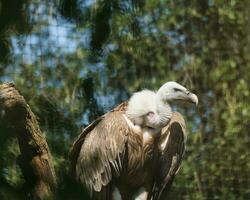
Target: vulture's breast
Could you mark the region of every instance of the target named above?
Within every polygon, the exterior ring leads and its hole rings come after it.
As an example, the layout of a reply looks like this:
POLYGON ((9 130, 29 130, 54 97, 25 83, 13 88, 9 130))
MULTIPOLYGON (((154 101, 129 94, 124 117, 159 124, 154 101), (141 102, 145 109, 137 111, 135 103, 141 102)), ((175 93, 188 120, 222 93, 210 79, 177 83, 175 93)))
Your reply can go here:
POLYGON ((157 138, 155 132, 149 129, 142 129, 142 130, 138 132, 138 131, 131 132, 131 133, 128 138, 128 142, 127 146, 128 150, 128 162, 127 167, 126 180, 127 184, 133 187, 139 187, 151 182, 152 182, 153 177, 154 173, 154 164, 158 162, 154 162, 156 158, 157 153, 156 152, 156 146, 157 138))

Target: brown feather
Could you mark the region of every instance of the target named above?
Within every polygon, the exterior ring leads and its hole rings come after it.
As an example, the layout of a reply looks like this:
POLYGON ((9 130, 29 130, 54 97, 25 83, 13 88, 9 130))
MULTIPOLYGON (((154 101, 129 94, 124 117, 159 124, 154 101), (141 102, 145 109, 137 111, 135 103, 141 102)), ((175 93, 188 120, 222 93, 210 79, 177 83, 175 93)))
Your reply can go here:
MULTIPOLYGON (((125 110, 127 105, 127 101, 118 106, 113 110, 100 117, 84 129, 73 145, 70 152, 71 166, 71 172, 74 177, 84 185, 88 189, 89 193, 102 191, 104 194, 109 189, 105 186, 109 184, 112 178, 120 175, 122 164, 122 159, 120 158, 124 152, 124 148, 126 143, 127 137, 129 130, 126 122, 123 116, 125 110)), ((94 194, 97 196, 101 196, 94 194)))
POLYGON ((187 137, 185 122, 181 114, 176 112, 172 116, 171 120, 167 127, 163 127, 162 134, 159 141, 159 152, 160 152, 158 160, 159 168, 156 173, 156 177, 153 190, 153 200, 164 199, 170 187, 175 175, 178 171, 184 154, 185 148, 186 137, 187 137), (160 146, 166 142, 164 149, 160 146))
POLYGON ((143 131, 138 133, 129 128, 127 123, 123 116, 127 107, 127 102, 123 102, 111 111, 100 117, 84 129, 78 138, 74 143, 70 153, 73 176, 77 179, 88 189, 89 193, 93 193, 93 198, 103 200, 111 200, 113 187, 116 186, 119 190, 123 200, 129 200, 134 198, 133 194, 139 187, 143 187, 149 192, 149 197, 153 194, 153 200, 160 198, 161 194, 165 192, 166 186, 170 183, 179 167, 184 151, 184 146, 186 138, 185 125, 182 115, 178 113, 174 113, 168 126, 162 129, 162 133, 152 137, 143 142, 143 131), (159 148, 168 138, 164 149, 159 148))
POLYGON ((78 137, 72 145, 71 150, 70 148, 69 158, 71 162, 70 170, 70 174, 74 177, 75 177, 75 168, 80 151, 81 148, 86 136, 93 130, 96 126, 108 113, 118 111, 125 111, 128 104, 128 102, 126 101, 122 103, 109 112, 99 117, 86 127, 84 128, 78 137))

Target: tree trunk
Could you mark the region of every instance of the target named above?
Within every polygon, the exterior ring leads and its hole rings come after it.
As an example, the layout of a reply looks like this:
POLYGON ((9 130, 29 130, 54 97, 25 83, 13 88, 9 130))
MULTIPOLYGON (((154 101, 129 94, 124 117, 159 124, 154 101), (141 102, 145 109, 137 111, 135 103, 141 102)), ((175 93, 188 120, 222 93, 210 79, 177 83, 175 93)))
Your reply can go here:
POLYGON ((38 123, 34 114, 25 100, 15 88, 13 83, 6 83, 4 84, 0 84, 0 119, 1 127, 4 127, 5 134, 12 135, 12 134, 17 137, 21 154, 18 159, 19 164, 25 179, 27 185, 30 190, 31 195, 33 199, 45 199, 52 198, 55 191, 56 185, 56 178, 54 169, 51 157, 47 143, 39 127, 38 123))

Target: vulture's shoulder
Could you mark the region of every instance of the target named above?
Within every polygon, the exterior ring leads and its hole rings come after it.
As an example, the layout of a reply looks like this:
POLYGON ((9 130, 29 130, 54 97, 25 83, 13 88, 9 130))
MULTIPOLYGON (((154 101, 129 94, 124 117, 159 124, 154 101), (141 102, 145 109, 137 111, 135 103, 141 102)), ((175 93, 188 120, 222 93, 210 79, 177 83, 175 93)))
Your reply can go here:
POLYGON ((182 114, 178 112, 173 112, 171 119, 167 126, 163 127, 161 133, 160 142, 159 142, 161 145, 167 142, 171 133, 172 133, 172 137, 171 138, 175 137, 180 138, 178 137, 182 138, 182 136, 185 142, 187 137, 186 125, 185 120, 182 114), (175 133, 178 132, 179 134, 175 133))
POLYGON ((114 108, 111 112, 119 111, 120 112, 125 112, 127 109, 128 105, 128 101, 125 101, 123 102, 114 108))
POLYGON ((187 129, 186 128, 185 120, 182 114, 178 112, 173 112, 171 119, 167 126, 165 126, 162 130, 163 133, 167 131, 171 126, 172 125, 174 124, 172 123, 178 123, 183 129, 187 129))

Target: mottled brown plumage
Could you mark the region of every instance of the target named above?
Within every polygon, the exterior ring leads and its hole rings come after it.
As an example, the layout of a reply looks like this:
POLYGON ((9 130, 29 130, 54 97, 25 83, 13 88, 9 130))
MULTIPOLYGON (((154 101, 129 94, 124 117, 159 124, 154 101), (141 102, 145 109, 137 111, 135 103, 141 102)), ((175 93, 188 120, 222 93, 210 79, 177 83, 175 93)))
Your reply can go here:
POLYGON ((172 111, 170 104, 175 101, 183 101, 198 104, 198 97, 176 82, 167 82, 156 92, 144 90, 133 94, 129 101, 121 104, 111 111, 100 117, 84 129, 72 147, 70 158, 71 158, 73 176, 88 190, 93 199, 108 200, 158 200, 164 197, 168 190, 180 166, 184 152, 186 137, 185 122, 181 114, 172 111))
POLYGON ((162 134, 157 137, 153 137, 143 144, 143 138, 142 134, 133 132, 128 127, 123 117, 127 106, 127 102, 121 104, 111 111, 100 117, 84 129, 74 144, 71 150, 70 156, 72 163, 72 171, 76 179, 81 182, 95 199, 100 199, 104 200, 112 199, 112 189, 114 186, 118 188, 123 199, 133 199, 133 192, 140 187, 145 187, 149 194, 154 194, 154 200, 159 198, 158 192, 162 193, 166 185, 171 181, 179 166, 184 150, 184 144, 186 136, 185 131, 185 123, 180 113, 173 113, 170 124, 162 130, 162 134), (175 131, 173 126, 181 126, 180 132, 175 136, 175 131), (168 136, 170 140, 166 143, 166 147, 162 150, 160 145, 164 143, 168 136), (171 166, 173 156, 178 156, 177 162, 171 166), (175 142, 175 148, 171 150, 170 146, 175 142))
POLYGON ((162 130, 161 136, 158 145, 159 152, 158 161, 158 165, 159 167, 155 175, 155 180, 153 190, 153 199, 156 200, 161 199, 163 200, 167 193, 171 185, 174 178, 180 167, 181 163, 185 150, 185 144, 187 139, 187 135, 185 121, 180 113, 174 112, 171 119, 170 123, 165 127, 162 130), (166 143, 163 147, 162 145, 166 143))

